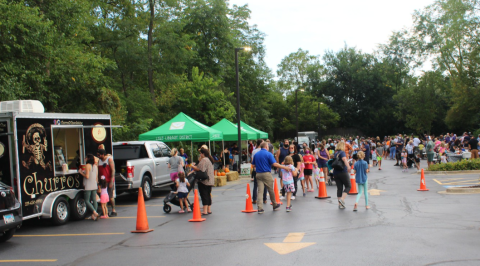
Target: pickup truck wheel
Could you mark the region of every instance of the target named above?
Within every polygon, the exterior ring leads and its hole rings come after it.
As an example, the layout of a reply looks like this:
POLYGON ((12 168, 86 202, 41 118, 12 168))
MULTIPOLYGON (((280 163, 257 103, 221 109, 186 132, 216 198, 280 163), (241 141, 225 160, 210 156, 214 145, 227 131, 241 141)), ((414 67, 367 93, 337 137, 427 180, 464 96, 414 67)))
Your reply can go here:
POLYGON ((64 197, 59 197, 55 202, 53 207, 52 220, 55 225, 62 225, 68 222, 70 214, 70 210, 69 205, 64 197))
POLYGON ((86 202, 82 194, 84 193, 82 192, 81 192, 77 194, 77 195, 70 203, 70 208, 72 211, 71 215, 74 220, 80 220, 85 218, 87 209, 86 204, 86 202))
POLYGON ((15 228, 8 230, 2 233, 4 234, 0 235, 0 243, 6 242, 8 240, 13 237, 14 234, 16 230, 15 228))
POLYGON ((144 176, 143 181, 142 188, 144 196, 144 200, 147 201, 151 199, 152 195, 152 182, 149 176, 144 176))

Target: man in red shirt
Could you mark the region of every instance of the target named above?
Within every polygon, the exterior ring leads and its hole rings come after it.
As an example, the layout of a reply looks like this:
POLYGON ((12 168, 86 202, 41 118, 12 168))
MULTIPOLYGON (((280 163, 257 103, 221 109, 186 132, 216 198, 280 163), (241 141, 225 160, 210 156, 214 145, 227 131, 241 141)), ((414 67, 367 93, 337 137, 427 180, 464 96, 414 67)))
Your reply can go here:
POLYGON ((109 197, 109 202, 112 207, 112 212, 108 215, 112 217, 117 216, 115 206, 114 191, 115 189, 114 185, 115 177, 115 168, 114 161, 112 156, 106 153, 105 149, 99 149, 97 152, 97 157, 99 158, 98 167, 98 172, 99 180, 101 176, 105 176, 108 186, 107 190, 109 197))
POLYGON ((305 178, 306 188, 308 192, 314 192, 313 182, 312 179, 313 165, 316 164, 316 160, 314 156, 311 153, 309 148, 305 148, 305 155, 303 158, 305 166, 304 173, 305 178), (310 184, 310 188, 309 190, 309 186, 310 184))

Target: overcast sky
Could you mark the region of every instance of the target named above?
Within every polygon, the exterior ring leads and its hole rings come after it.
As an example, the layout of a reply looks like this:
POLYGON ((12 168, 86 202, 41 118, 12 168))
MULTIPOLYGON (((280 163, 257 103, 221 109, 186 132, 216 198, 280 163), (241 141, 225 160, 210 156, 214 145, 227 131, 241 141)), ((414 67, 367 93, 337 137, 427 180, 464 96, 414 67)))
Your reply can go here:
POLYGON ((250 24, 257 24, 258 28, 267 35, 264 43, 267 49, 266 62, 276 75, 277 66, 285 56, 300 49, 308 50, 310 54, 323 56, 325 50, 337 51, 344 47, 345 43, 350 47, 354 46, 365 52, 371 53, 381 44, 387 43, 392 32, 411 26, 413 22, 412 15, 415 10, 421 9, 433 3, 435 0, 405 0, 401 1, 383 0, 339 0, 335 1, 315 0, 299 0, 295 1, 277 0, 230 0, 230 5, 236 4, 241 5, 248 4, 251 14, 250 24))

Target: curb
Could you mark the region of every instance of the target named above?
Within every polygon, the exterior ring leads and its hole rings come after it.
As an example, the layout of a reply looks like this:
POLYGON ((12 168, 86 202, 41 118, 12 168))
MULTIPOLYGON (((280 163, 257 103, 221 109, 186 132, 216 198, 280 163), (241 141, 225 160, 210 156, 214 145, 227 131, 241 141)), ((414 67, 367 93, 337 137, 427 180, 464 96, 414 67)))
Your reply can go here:
MULTIPOLYGON (((469 170, 451 171, 426 171, 425 169, 424 174, 435 175, 448 175, 465 174, 480 174, 480 170, 469 170)), ((416 172, 419 174, 422 172, 418 171, 416 172)))
POLYGON ((476 194, 480 193, 480 188, 476 188, 456 187, 451 187, 449 188, 446 189, 448 190, 439 192, 439 193, 444 194, 476 194))

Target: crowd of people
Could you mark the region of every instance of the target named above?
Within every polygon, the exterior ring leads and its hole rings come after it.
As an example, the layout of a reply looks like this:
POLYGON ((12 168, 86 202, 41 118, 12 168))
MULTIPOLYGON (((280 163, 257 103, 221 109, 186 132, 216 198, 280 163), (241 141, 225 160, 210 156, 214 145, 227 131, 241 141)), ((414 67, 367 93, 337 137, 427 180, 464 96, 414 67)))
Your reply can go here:
MULTIPOLYGON (((469 152, 472 158, 479 158, 478 147, 480 136, 475 137, 470 133, 465 132, 460 138, 455 134, 414 136, 402 135, 366 138, 354 137, 332 139, 299 144, 285 139, 276 152, 270 141, 259 139, 255 144, 250 141, 244 159, 252 162, 252 172, 253 190, 252 203, 257 205, 259 214, 264 213, 263 204, 266 204, 268 193, 272 203, 273 210, 278 210, 280 206, 275 200, 273 189, 274 180, 272 170, 279 174, 281 191, 280 200, 287 200, 286 211, 290 212, 292 208, 291 200, 295 200, 299 191, 298 180, 302 188, 299 195, 315 192, 314 182, 318 185, 318 180, 313 179, 313 170, 321 171, 326 183, 331 183, 330 178, 334 178, 337 188, 338 207, 345 209, 345 198, 351 187, 349 172, 354 171, 359 192, 353 210, 357 211, 359 199, 363 193, 365 197, 365 207, 369 210, 367 189, 368 185, 367 174, 373 166, 382 171, 382 161, 389 160, 395 161, 395 166, 402 166, 404 171, 413 166, 420 170, 421 158, 427 159, 428 166, 435 162, 444 163, 448 161, 447 154, 469 152), (263 200, 256 200, 260 194, 263 200)), ((239 154, 234 143, 230 148, 226 148, 214 158, 205 144, 200 148, 198 162, 189 162, 190 159, 183 149, 172 149, 168 165, 172 182, 171 189, 177 193, 181 208, 180 213, 191 212, 186 199, 191 185, 185 177, 193 173, 200 173, 206 177, 198 181, 198 188, 203 207, 203 215, 212 214, 212 206, 211 192, 214 185, 214 171, 216 162, 221 169, 229 168, 233 160, 233 156, 239 154), (191 173, 186 173, 186 164, 191 165, 191 173)), ((84 177, 85 190, 84 195, 88 209, 92 211, 91 219, 106 218, 117 215, 115 208, 114 190, 115 168, 113 159, 101 146, 96 157, 91 154, 87 155, 85 169, 78 172, 84 177), (101 204, 102 216, 97 211, 97 198, 98 194, 101 204), (107 202, 111 207, 112 211, 108 213, 107 202)))
POLYGON ((472 159, 479 158, 478 151, 478 144, 480 140, 480 135, 475 137, 470 133, 465 132, 461 137, 448 133, 440 136, 430 135, 417 136, 397 134, 396 136, 374 137, 367 138, 363 137, 353 137, 323 140, 314 142, 309 145, 306 143, 298 144, 285 139, 277 151, 265 149, 275 158, 274 162, 287 168, 275 169, 270 157, 263 156, 257 160, 256 155, 261 147, 263 140, 257 140, 257 149, 252 149, 252 163, 254 167, 252 174, 252 181, 255 182, 252 200, 254 204, 258 205, 259 213, 264 213, 263 206, 266 202, 267 194, 261 187, 265 186, 270 187, 273 183, 271 179, 259 180, 256 175, 255 169, 259 163, 272 165, 274 171, 279 173, 281 192, 281 200, 287 199, 286 211, 290 212, 292 208, 291 201, 296 199, 298 192, 305 197, 308 192, 315 192, 312 177, 312 171, 317 168, 321 170, 328 184, 330 176, 329 165, 338 159, 345 166, 341 169, 332 168, 333 175, 337 188, 337 195, 339 208, 345 208, 345 197, 351 188, 349 172, 353 170, 359 192, 354 208, 356 212, 360 195, 365 194, 365 207, 369 210, 367 187, 367 174, 373 166, 382 171, 382 162, 389 160, 395 161, 394 166, 401 166, 403 172, 414 166, 419 171, 422 158, 427 160, 427 167, 434 163, 445 163, 449 160, 447 154, 455 153, 470 152, 472 159), (257 200, 257 195, 263 195, 263 203, 257 200), (300 181, 301 187, 300 193, 297 182, 300 181))

